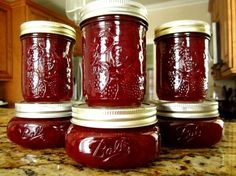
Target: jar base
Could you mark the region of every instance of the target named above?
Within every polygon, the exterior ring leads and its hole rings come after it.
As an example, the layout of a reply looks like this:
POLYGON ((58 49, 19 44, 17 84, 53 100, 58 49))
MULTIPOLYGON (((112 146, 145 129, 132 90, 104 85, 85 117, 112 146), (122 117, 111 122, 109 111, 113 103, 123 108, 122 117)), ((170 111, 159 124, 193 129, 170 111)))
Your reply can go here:
POLYGON ((158 123, 160 128, 162 143, 162 145, 167 147, 188 148, 205 148, 213 146, 219 142, 221 140, 223 132, 223 126, 220 124, 223 124, 222 120, 194 120, 161 120, 160 118, 158 123))
POLYGON ((72 124, 69 128, 65 137, 66 143, 66 151, 69 157, 70 157, 75 161, 85 166, 94 168, 107 169, 124 169, 140 167, 145 165, 155 160, 159 156, 160 148, 160 138, 159 129, 156 125, 144 127, 128 129, 103 129, 84 127, 72 124))
POLYGON ((119 101, 109 100, 94 100, 92 101, 87 101, 85 102, 89 105, 87 106, 98 106, 113 107, 127 107, 125 106, 129 107, 131 106, 133 107, 137 107, 141 105, 141 102, 128 101, 124 100, 119 101))
POLYGON ((169 93, 169 97, 165 96, 164 97, 160 96, 158 96, 159 100, 162 101, 171 101, 186 102, 202 102, 206 100, 206 99, 205 95, 204 97, 175 97, 174 95, 170 95, 169 93))
POLYGON ((7 128, 7 135, 10 140, 14 143, 23 147, 33 149, 38 149, 57 148, 64 147, 65 145, 65 134, 70 124, 70 121, 71 117, 58 118, 48 119, 41 119, 23 118, 13 117, 9 122, 7 128))

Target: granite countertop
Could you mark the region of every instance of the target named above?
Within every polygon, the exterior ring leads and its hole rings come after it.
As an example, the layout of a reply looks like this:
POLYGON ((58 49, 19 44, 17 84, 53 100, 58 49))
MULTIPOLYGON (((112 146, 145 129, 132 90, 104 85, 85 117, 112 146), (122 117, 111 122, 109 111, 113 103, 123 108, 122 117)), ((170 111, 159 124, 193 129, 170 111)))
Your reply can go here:
POLYGON ((173 176, 180 175, 185 176, 189 175, 197 176, 214 175, 221 176, 236 175, 236 122, 225 122, 224 136, 221 142, 214 147, 206 149, 180 149, 162 148, 159 158, 154 162, 149 164, 145 167, 127 170, 114 170, 108 171, 84 167, 71 160, 66 154, 63 148, 42 150, 32 150, 23 148, 10 142, 6 135, 6 125, 10 118, 14 116, 14 109, 0 108, 0 176, 79 176, 119 176, 123 175, 128 176, 173 176))

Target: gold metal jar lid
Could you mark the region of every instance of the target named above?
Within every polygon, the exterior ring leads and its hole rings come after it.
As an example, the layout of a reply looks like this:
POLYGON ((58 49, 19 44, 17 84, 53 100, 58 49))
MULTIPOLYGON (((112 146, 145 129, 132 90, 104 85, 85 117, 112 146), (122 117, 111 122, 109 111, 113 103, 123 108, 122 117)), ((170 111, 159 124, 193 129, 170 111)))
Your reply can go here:
POLYGON ((117 107, 90 107, 85 104, 81 104, 72 107, 72 118, 71 122, 74 124, 81 126, 97 128, 112 129, 131 128, 142 127, 152 125, 156 123, 157 122, 156 115, 156 106, 153 104, 143 104, 139 107, 127 107, 123 108, 117 107))
POLYGON ((196 102, 186 102, 188 103, 183 102, 179 102, 161 101, 156 101, 157 109, 159 111, 176 112, 202 112, 213 111, 218 110, 218 102, 214 101, 210 101, 196 102))
POLYGON ((65 112, 47 112, 43 113, 31 112, 27 113, 29 112, 17 112, 15 113, 15 117, 19 118, 23 118, 38 119, 51 119, 60 118, 71 117, 71 112, 67 112, 67 111, 65 112))
POLYGON ((209 24, 203 21, 193 20, 178 20, 176 21, 172 21, 164 24, 155 29, 155 38, 157 38, 161 36, 171 34, 185 32, 193 32, 202 33, 206 34, 210 36, 211 35, 210 26, 209 24))
POLYGON ((164 117, 175 118, 182 118, 195 119, 208 118, 217 117, 219 116, 218 107, 218 102, 214 101, 193 102, 176 102, 160 101, 156 101, 155 103, 157 107, 157 115, 164 117))
POLYGON ((24 102, 18 102, 20 103, 15 103, 15 110, 19 112, 56 112, 67 111, 71 111, 72 103, 70 102, 51 103, 46 103, 42 102, 38 103, 24 102))
POLYGON ((80 17, 80 23, 87 19, 103 15, 125 15, 137 17, 142 19, 147 22, 148 21, 147 16, 147 11, 145 7, 141 4, 137 2, 129 0, 100 0, 98 1, 93 1, 84 6, 81 10, 81 11, 78 12, 80 17))
POLYGON ((44 33, 57 34, 69 37, 75 40, 76 38, 76 33, 75 29, 68 25, 61 23, 49 21, 28 21, 23 23, 22 23, 20 27, 21 31, 20 36, 27 34, 36 33, 44 33))
POLYGON ((22 102, 18 103, 15 103, 16 117, 29 118, 54 118, 67 117, 71 116, 71 108, 72 104, 70 102, 52 103, 35 103, 22 102))

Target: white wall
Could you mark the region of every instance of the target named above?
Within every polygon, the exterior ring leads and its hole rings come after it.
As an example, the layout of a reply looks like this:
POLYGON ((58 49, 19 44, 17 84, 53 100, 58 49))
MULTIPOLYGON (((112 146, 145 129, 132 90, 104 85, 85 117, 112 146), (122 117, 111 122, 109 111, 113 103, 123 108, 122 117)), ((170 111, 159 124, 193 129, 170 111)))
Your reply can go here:
POLYGON ((167 3, 163 3, 147 6, 146 5, 148 12, 149 26, 147 34, 147 39, 149 43, 153 41, 154 39, 154 34, 155 28, 159 26, 164 23, 175 20, 181 20, 186 19, 190 20, 191 19, 198 20, 202 20, 208 22, 209 24, 211 20, 210 18, 210 14, 208 11, 208 0, 179 0, 177 1, 168 1, 167 3))

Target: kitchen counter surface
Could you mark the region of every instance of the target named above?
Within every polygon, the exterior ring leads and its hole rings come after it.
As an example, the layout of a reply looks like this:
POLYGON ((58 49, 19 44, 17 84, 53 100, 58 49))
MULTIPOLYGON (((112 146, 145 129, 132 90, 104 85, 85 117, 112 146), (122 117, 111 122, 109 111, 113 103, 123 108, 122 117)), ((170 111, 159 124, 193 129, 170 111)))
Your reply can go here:
POLYGON ((9 141, 6 135, 6 127, 7 123, 14 114, 14 109, 8 109, 0 108, 0 176, 78 176, 119 176, 123 175, 128 176, 173 176, 180 175, 185 176, 189 175, 198 176, 212 175, 216 176, 227 176, 229 175, 236 176, 236 122, 225 122, 224 136, 221 142, 214 147, 206 149, 180 149, 162 148, 160 156, 155 162, 149 164, 145 167, 127 170, 115 170, 107 171, 96 169, 87 168, 80 165, 68 158, 63 148, 42 150, 32 150, 23 148, 14 144, 9 141))

